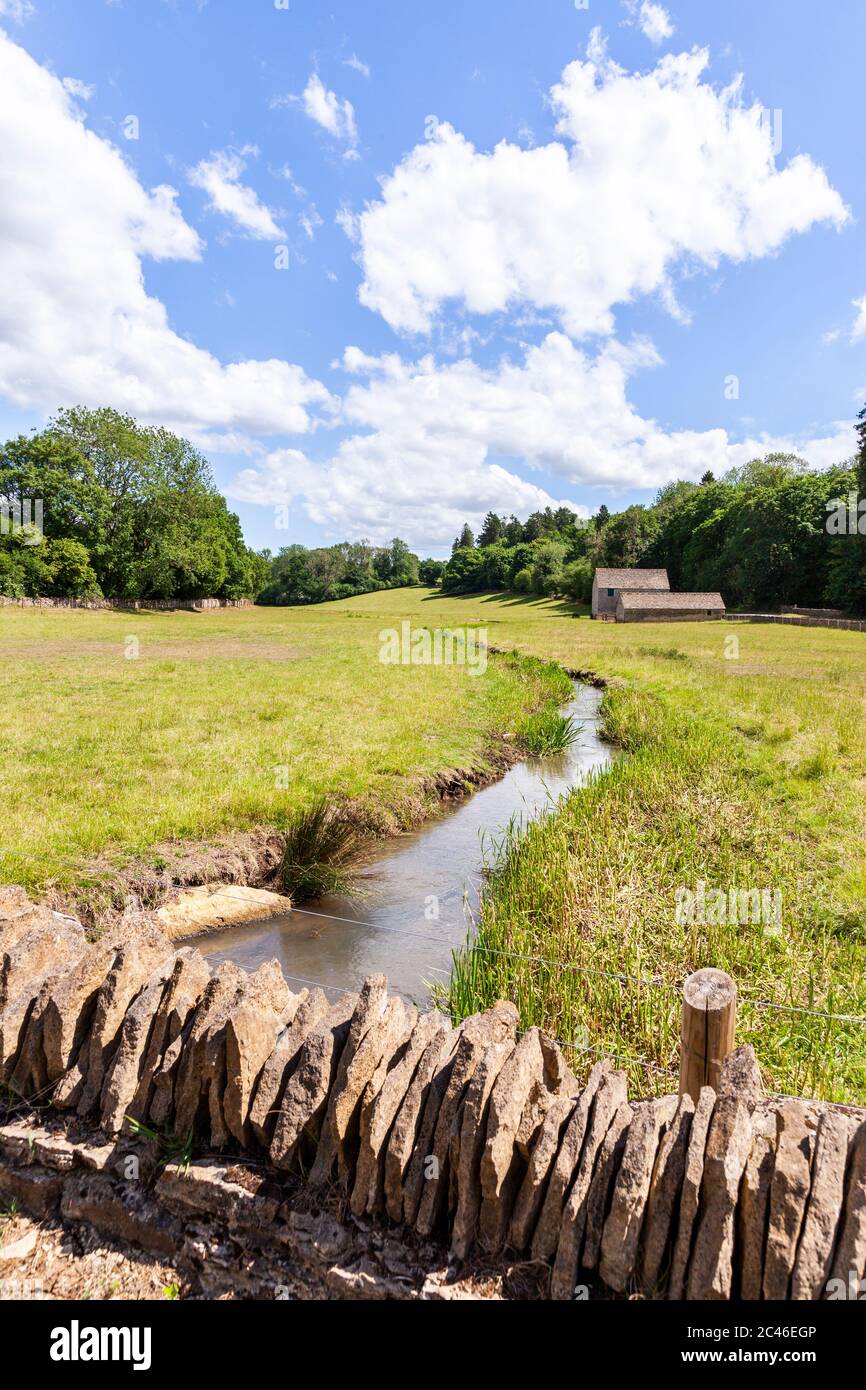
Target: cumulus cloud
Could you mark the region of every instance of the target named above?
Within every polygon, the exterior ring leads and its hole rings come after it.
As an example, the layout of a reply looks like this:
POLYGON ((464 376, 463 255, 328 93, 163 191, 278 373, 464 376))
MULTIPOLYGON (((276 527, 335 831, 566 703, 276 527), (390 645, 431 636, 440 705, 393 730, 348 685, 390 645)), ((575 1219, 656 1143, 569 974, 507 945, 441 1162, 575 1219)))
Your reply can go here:
POLYGON ((344 397, 339 421, 351 430, 326 463, 316 465, 298 450, 277 450, 242 471, 229 488, 229 496, 250 502, 277 503, 301 497, 310 518, 335 533, 385 538, 396 530, 418 544, 447 544, 464 519, 479 523, 487 508, 520 514, 561 503, 550 491, 512 471, 506 461, 519 461, 571 485, 599 485, 610 489, 655 488, 678 477, 697 480, 709 468, 718 474, 772 448, 801 453, 820 467, 845 457, 851 452, 851 430, 842 426, 824 439, 806 441, 757 437, 733 443, 724 429, 670 431, 638 414, 627 398, 628 381, 635 372, 660 364, 653 345, 639 340, 628 346, 611 343, 592 357, 561 333, 551 333, 520 360, 485 369, 468 358, 442 366, 430 355, 411 363, 395 353, 372 357, 356 347, 347 348, 341 364, 353 380, 344 397))
POLYGON ((770 131, 758 105, 744 106, 740 79, 720 91, 702 78, 709 59, 706 50, 663 56, 648 73, 628 73, 607 59, 600 33, 594 33, 587 60, 570 63, 550 93, 559 139, 529 150, 504 141, 485 154, 448 124, 440 124, 430 140, 414 148, 383 182, 381 199, 368 205, 354 221, 364 276, 359 298, 398 330, 427 331, 448 301, 484 315, 526 304, 555 313, 571 336, 613 331, 613 308, 639 295, 664 291, 679 265, 714 267, 724 258, 737 262, 773 254, 789 236, 824 221, 839 228, 850 215, 822 169, 802 153, 777 170, 770 131))
POLYGON ((164 185, 147 192, 116 147, 86 128, 80 111, 61 82, 0 31, 0 185, 4 189, 0 244, 0 392, 19 407, 50 410, 67 403, 110 404, 139 416, 180 428, 248 431, 265 434, 309 429, 311 407, 330 404, 329 393, 298 366, 276 359, 225 364, 172 330, 164 304, 146 292, 142 259, 199 261, 204 245, 178 209, 176 190, 164 185))
POLYGON ((347 153, 353 153, 357 144, 357 131, 353 105, 348 99, 341 99, 324 85, 317 73, 312 73, 309 79, 301 99, 306 114, 333 137, 347 146, 347 153))
POLYGON ((225 216, 253 238, 268 240, 279 240, 285 236, 269 208, 260 201, 255 191, 241 182, 248 157, 257 157, 258 151, 255 146, 245 146, 240 149, 228 149, 211 152, 210 157, 199 162, 188 174, 189 182, 208 194, 210 209, 225 216))
POLYGON ((851 333, 851 340, 855 342, 866 335, 866 294, 862 298, 852 301, 855 308, 858 312, 853 325, 851 333))
POLYGON ((662 5, 650 0, 643 0, 636 12, 636 21, 641 30, 651 43, 658 45, 671 37, 676 31, 668 13, 662 5))

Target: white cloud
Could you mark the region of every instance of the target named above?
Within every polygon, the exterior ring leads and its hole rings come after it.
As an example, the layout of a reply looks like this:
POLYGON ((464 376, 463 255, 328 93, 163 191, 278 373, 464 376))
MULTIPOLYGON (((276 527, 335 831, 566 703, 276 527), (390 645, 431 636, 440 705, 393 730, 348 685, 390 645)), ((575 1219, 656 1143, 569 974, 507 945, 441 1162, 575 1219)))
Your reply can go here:
POLYGON ((323 220, 314 204, 312 205, 299 215, 298 221, 309 240, 313 240, 317 229, 323 224, 323 220))
POLYGON ((500 312, 524 303, 555 312, 572 336, 613 331, 613 306, 665 289, 678 266, 716 267, 723 257, 737 262, 773 254, 790 235, 824 221, 840 227, 849 214, 821 168, 806 155, 797 155, 782 170, 775 167, 771 130, 760 119, 760 106, 744 107, 740 80, 719 91, 701 78, 709 58, 705 51, 663 56, 651 72, 630 74, 605 58, 600 35, 595 33, 590 47, 594 58, 569 64, 550 95, 560 139, 530 150, 504 141, 490 153, 481 152, 448 124, 440 125, 430 140, 414 148, 383 182, 380 200, 368 205, 355 221, 364 276, 359 298, 397 329, 426 332, 449 300, 481 315, 500 312))
POLYGON ((0 16, 7 17, 18 23, 22 23, 36 13, 36 6, 29 0, 0 0, 0 16))
POLYGON ((93 96, 95 92, 95 87, 79 79, 71 77, 66 77, 62 79, 62 84, 64 88, 69 94, 73 98, 84 101, 89 101, 93 96))
POLYGON ((852 301, 853 305, 858 311, 857 316, 851 330, 851 340, 855 342, 866 335, 866 294, 862 298, 852 301))
POLYGON ((286 235, 277 224, 271 210, 260 201, 255 191, 240 181, 249 157, 257 157, 258 151, 255 146, 245 146, 239 149, 212 151, 210 157, 199 162, 188 174, 189 182, 208 194, 210 209, 225 216, 254 238, 268 240, 279 240, 286 235))
POLYGON ((637 23, 643 33, 651 43, 658 45, 673 36, 675 28, 666 9, 660 4, 656 3, 652 0, 643 0, 637 12, 637 23))
POLYGON ((301 98, 306 114, 333 137, 346 145, 348 154, 354 153, 357 143, 357 131, 353 105, 348 99, 341 100, 334 92, 325 87, 317 73, 312 73, 301 98))
POLYGON ((171 329, 164 304, 146 292, 142 259, 199 261, 203 243, 178 209, 175 190, 165 185, 146 192, 118 149, 89 130, 62 83, 0 32, 0 185, 4 189, 0 236, 0 393, 22 408, 51 410, 65 404, 110 404, 143 418, 190 430, 232 430, 268 434, 309 429, 311 407, 331 401, 327 390, 297 366, 277 359, 224 364, 171 329))
POLYGON ((349 58, 343 60, 345 66, 349 67, 361 74, 364 78, 369 78, 371 74, 370 66, 353 53, 349 58))
POLYGON ((724 429, 670 431, 633 410, 626 390, 634 372, 660 364, 653 345, 639 340, 627 347, 611 342, 594 357, 584 352, 562 333, 553 332, 517 362, 505 360, 488 370, 467 359, 442 366, 431 355, 409 363, 396 354, 374 357, 353 346, 344 353, 342 366, 355 380, 344 396, 340 422, 353 430, 325 464, 314 464, 298 450, 277 450, 240 472, 228 492, 233 498, 272 504, 302 497, 309 517, 333 533, 385 538, 396 530, 417 545, 447 544, 465 518, 477 525, 488 508, 521 514, 558 502, 553 493, 511 470, 506 461, 519 460, 570 485, 601 486, 614 490, 654 489, 675 478, 698 480, 708 468, 717 473, 772 449, 798 452, 820 467, 849 456, 853 446, 851 428, 841 425, 828 437, 804 441, 759 436, 733 443, 724 429))

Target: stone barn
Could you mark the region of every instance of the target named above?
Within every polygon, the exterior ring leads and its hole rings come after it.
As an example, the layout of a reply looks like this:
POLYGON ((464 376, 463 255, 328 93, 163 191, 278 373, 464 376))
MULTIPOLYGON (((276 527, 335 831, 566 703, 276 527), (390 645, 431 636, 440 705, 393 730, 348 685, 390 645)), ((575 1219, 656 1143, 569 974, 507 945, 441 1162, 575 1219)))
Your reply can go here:
POLYGON ((616 616, 617 602, 620 592, 626 588, 629 592, 648 591, 669 591, 670 587, 666 569, 614 568, 598 568, 593 578, 591 614, 593 618, 601 617, 613 620, 616 616))
POLYGON ((647 621, 671 621, 724 619, 726 612, 721 593, 682 593, 642 590, 620 590, 617 600, 615 617, 618 622, 647 621))

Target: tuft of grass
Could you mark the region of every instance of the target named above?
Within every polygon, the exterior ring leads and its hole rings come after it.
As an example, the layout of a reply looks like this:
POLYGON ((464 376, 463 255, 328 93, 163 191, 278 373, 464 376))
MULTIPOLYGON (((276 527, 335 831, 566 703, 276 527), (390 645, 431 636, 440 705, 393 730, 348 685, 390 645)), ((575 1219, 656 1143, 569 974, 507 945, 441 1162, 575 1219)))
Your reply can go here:
POLYGON ((827 777, 835 765, 835 760, 829 746, 822 744, 798 764, 795 769, 796 774, 801 778, 808 781, 816 781, 827 777))
POLYGON ((192 1160, 193 1140, 192 1130, 184 1137, 168 1134, 163 1134, 130 1115, 126 1115, 125 1118, 131 1132, 136 1138, 155 1145, 159 1155, 157 1167, 162 1168, 170 1164, 178 1165, 185 1169, 189 1167, 192 1160))
POLYGON ((357 826, 349 820, 344 810, 325 797, 319 797, 310 805, 300 808, 295 812, 285 833, 284 848, 279 874, 282 891, 298 902, 328 894, 351 895, 355 878, 353 867, 362 847, 362 835, 357 826))
POLYGON ((534 756, 548 756, 562 752, 575 743, 580 734, 582 725, 576 724, 572 716, 562 715, 555 706, 549 706, 525 718, 519 728, 517 734, 518 741, 528 754, 534 756))
POLYGON ((688 661, 688 657, 686 653, 674 646, 666 647, 661 647, 639 646, 638 651, 641 655, 655 659, 661 659, 679 661, 688 661))

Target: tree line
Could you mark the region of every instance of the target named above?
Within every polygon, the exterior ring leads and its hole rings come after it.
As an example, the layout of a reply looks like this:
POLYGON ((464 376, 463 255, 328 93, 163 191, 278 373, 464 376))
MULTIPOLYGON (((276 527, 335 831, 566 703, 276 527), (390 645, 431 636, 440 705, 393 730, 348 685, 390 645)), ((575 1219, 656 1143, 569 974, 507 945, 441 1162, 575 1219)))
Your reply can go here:
POLYGON ((300 544, 293 544, 283 548, 271 559, 269 580, 258 596, 258 603, 272 605, 313 603, 356 596, 363 593, 424 583, 436 584, 440 566, 433 572, 427 567, 430 562, 421 562, 402 539, 394 537, 389 546, 375 546, 367 541, 345 542, 326 547, 308 548, 300 544))
POLYGON ((109 409, 78 408, 60 411, 42 432, 9 440, 0 449, 0 594, 12 597, 102 597, 114 599, 239 598, 257 595, 270 576, 270 561, 245 545, 240 524, 213 481, 208 462, 191 443, 165 429, 140 426, 130 417, 109 409), (39 501, 41 516, 37 524, 34 501, 39 501))
POLYGON ((788 604, 838 608, 850 613, 866 613, 866 407, 856 425, 859 450, 855 458, 821 471, 792 455, 773 453, 729 471, 719 480, 707 472, 699 483, 676 481, 661 488, 651 506, 634 505, 612 514, 605 505, 588 521, 566 508, 536 512, 524 523, 489 512, 477 540, 467 525, 456 539, 440 581, 444 591, 457 592, 503 589, 588 603, 596 567, 664 567, 673 590, 721 592, 729 609, 760 611, 788 604))
POLYGON ((253 598, 264 604, 311 603, 422 582, 435 585, 444 566, 438 561, 421 562, 399 537, 379 548, 364 541, 311 549, 298 545, 257 552, 245 544, 239 522, 215 484, 207 459, 187 440, 160 427, 145 427, 111 408, 60 410, 43 431, 9 440, 0 447, 0 596, 18 597, 138 599, 253 598))
POLYGON ((716 478, 707 472, 699 484, 679 480, 662 487, 651 505, 633 505, 613 514, 603 505, 591 520, 566 507, 535 512, 525 522, 489 511, 477 539, 465 524, 447 561, 418 558, 400 537, 381 547, 362 540, 315 548, 289 544, 275 555, 246 546, 239 521, 216 486, 206 459, 190 442, 160 427, 144 427, 114 410, 77 408, 59 411, 44 430, 0 445, 0 595, 15 597, 102 597, 119 599, 254 598, 265 604, 312 603, 420 583, 454 593, 503 589, 588 603, 596 567, 666 567, 674 590, 720 591, 730 609, 759 610, 790 604, 839 608, 854 615, 866 612, 866 406, 856 418, 857 454, 823 471, 792 455, 770 454, 716 478), (41 528, 28 524, 27 501, 41 501, 41 528))

